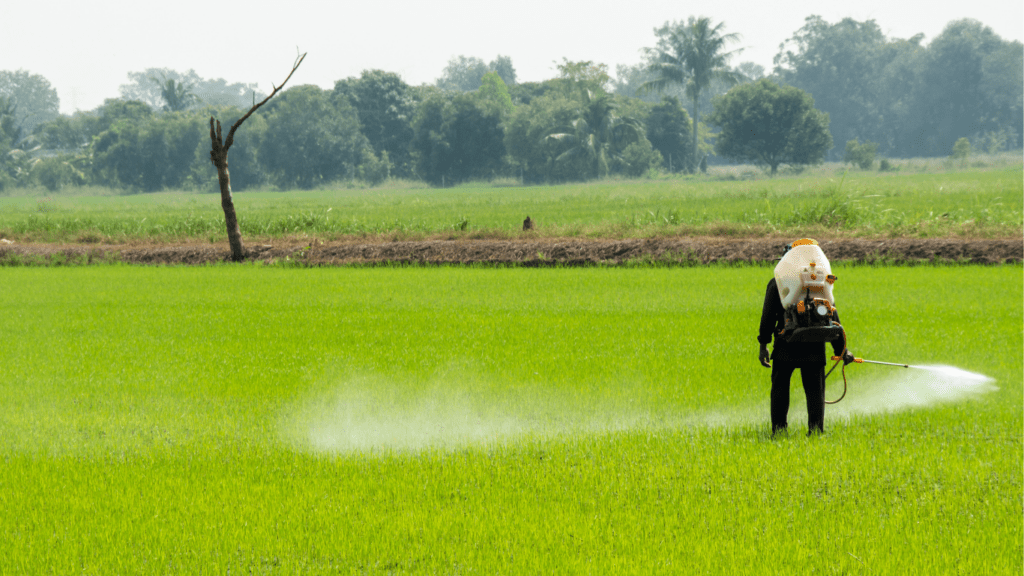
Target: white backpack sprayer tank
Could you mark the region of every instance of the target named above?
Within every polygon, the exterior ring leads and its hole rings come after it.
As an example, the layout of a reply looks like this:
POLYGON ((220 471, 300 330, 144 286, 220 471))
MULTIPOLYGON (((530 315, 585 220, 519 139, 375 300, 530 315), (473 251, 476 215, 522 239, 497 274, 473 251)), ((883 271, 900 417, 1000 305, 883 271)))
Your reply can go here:
POLYGON ((815 240, 804 239, 794 242, 775 268, 774 275, 785 314, 785 324, 780 336, 789 342, 828 342, 843 338, 843 328, 838 324, 833 291, 836 276, 832 274, 829 261, 815 240))

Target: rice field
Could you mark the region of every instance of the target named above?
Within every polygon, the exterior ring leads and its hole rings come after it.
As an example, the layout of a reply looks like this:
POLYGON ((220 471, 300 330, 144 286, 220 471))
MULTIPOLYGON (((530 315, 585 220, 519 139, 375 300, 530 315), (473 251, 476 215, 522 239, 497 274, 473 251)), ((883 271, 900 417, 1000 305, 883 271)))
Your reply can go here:
MULTIPOLYGON (((482 185, 445 189, 395 188, 236 193, 235 197, 241 231, 248 239, 314 235, 324 239, 375 236, 398 239, 413 239, 433 236, 476 237, 512 237, 521 234, 522 221, 527 215, 538 223, 534 236, 605 237, 638 237, 700 234, 750 236, 769 234, 833 236, 1003 237, 1020 235, 1024 229, 1024 187, 1020 162, 1006 166, 957 171, 912 173, 830 172, 763 180, 714 180, 685 178, 637 181, 603 181, 566 185, 498 188, 482 185)), ((25 242, 57 242, 114 243, 194 239, 213 242, 227 241, 219 195, 169 192, 120 196, 61 195, 0 197, 0 237, 25 242)))
MULTIPOLYGON (((871 359, 953 367, 983 378, 963 378, 961 372, 852 365, 847 398, 826 410, 826 435, 808 439, 799 383, 794 383, 790 436, 772 439, 768 435, 768 371, 757 363, 756 327, 770 267, 526 269, 424 268, 284 269, 249 266, 142 268, 108 265, 70 268, 5 268, 0 273, 0 367, 0 542, 1 574, 220 573, 286 574, 555 573, 941 573, 1020 574, 1022 567, 1023 290, 1021 265, 899 268, 837 265, 836 298, 855 354, 871 359)), ((839 380, 832 376, 827 397, 839 396, 839 380)))

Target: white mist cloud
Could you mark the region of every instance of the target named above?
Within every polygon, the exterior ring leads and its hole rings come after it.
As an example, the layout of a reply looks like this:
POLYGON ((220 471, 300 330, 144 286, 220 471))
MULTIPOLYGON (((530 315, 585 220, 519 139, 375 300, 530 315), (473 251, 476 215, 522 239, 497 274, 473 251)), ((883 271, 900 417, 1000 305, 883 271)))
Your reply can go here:
POLYGON ((631 403, 625 389, 622 395, 592 394, 582 390, 557 390, 529 387, 519 390, 498 391, 474 378, 448 377, 423 387, 371 377, 367 378, 348 378, 329 389, 306 400, 283 421, 283 435, 303 448, 318 452, 416 451, 431 448, 450 448, 506 442, 523 437, 550 437, 562 434, 604 433, 637 428, 663 427, 666 423, 653 421, 649 410, 631 403))
MULTIPOLYGON (((282 420, 282 436, 301 450, 332 453, 414 452, 426 449, 450 449, 506 443, 525 438, 549 438, 563 435, 604 434, 629 430, 700 429, 731 429, 768 423, 767 397, 755 404, 688 411, 636 401, 644 394, 627 386, 568 389, 531 385, 511 391, 492 386, 478 378, 448 375, 426 385, 395 381, 380 377, 346 377, 319 387, 317 392, 299 402, 282 420)), ((990 377, 949 366, 917 366, 909 368, 887 368, 873 376, 866 370, 851 377, 845 400, 826 409, 828 419, 893 412, 970 399, 997 389, 990 377)), ((805 409, 802 390, 793 390, 790 415, 798 420, 805 409)), ((829 396, 837 392, 833 380, 829 396)))
POLYGON ((848 395, 842 402, 827 409, 827 414, 841 416, 864 415, 899 411, 967 400, 998 389, 990 377, 951 366, 936 365, 932 366, 912 366, 908 368, 884 368, 889 374, 867 379, 850 379, 848 395))

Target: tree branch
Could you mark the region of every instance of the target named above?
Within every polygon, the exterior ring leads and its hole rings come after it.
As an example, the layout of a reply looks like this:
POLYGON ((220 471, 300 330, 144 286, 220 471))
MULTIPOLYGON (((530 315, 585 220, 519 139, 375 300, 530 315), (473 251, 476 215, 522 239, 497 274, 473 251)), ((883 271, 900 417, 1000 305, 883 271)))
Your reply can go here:
POLYGON ((210 122, 211 151, 210 154, 211 160, 215 166, 219 167, 219 160, 222 155, 222 138, 221 123, 213 118, 211 115, 210 122))
POLYGON ((247 118, 251 116, 255 111, 276 95, 285 85, 300 65, 306 56, 305 52, 297 57, 290 72, 283 82, 278 86, 274 87, 272 93, 260 102, 253 105, 248 112, 239 119, 232 125, 222 148, 226 151, 232 145, 235 132, 247 118))

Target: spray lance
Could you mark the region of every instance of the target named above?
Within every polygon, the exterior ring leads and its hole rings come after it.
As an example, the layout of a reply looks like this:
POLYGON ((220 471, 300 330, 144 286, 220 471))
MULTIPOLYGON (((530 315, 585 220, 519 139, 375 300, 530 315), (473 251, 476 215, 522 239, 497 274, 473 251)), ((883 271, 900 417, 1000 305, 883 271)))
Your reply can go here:
MULTIPOLYGON (((910 368, 909 364, 896 363, 868 360, 861 358, 854 358, 851 363, 866 363, 899 367, 910 368)), ((845 372, 845 368, 846 364, 844 362, 843 367, 841 372, 843 376, 844 388, 842 395, 837 399, 833 401, 825 401, 826 404, 835 404, 842 400, 845 396, 847 391, 847 382, 845 372)), ((833 356, 832 360, 836 362, 830 370, 825 375, 825 379, 843 362, 843 358, 841 354, 840 356, 833 356)), ((844 347, 844 355, 846 350, 844 347)))
MULTIPOLYGON (((774 274, 784 310, 784 325, 779 335, 789 342, 832 342, 841 338, 845 345, 842 354, 831 359, 836 362, 825 376, 826 379, 842 362, 844 387, 842 395, 836 400, 825 403, 836 404, 845 397, 847 389, 844 358, 848 353, 845 330, 839 322, 832 288, 838 278, 832 274, 830 263, 816 241, 812 239, 802 239, 792 243, 774 270, 774 274)), ((909 365, 853 358, 852 362, 877 364, 904 367, 909 365)))

